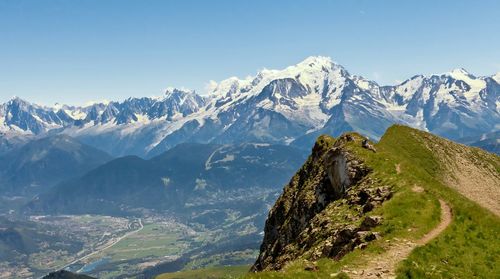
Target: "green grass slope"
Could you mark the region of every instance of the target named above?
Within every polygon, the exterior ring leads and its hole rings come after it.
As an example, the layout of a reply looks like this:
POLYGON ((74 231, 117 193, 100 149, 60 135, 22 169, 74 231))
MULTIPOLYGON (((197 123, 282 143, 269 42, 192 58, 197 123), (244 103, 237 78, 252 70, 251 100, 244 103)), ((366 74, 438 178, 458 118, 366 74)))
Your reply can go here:
POLYGON ((230 266, 228 267, 214 267, 202 269, 194 270, 190 270, 172 273, 165 274, 155 277, 158 279, 226 279, 241 278, 247 273, 251 266, 230 266))
MULTIPOLYGON (((311 262, 300 258, 295 260, 277 272, 246 273, 243 278, 349 278, 344 269, 361 270, 372 257, 383 255, 389 244, 401 240, 417 241, 440 222, 440 212, 439 199, 443 200, 452 208, 453 218, 451 224, 439 236, 423 246, 415 248, 409 256, 398 263, 396 272, 398 278, 497 278, 500 273, 500 242, 497 237, 500 233, 500 217, 495 213, 495 200, 500 191, 500 157, 480 150, 451 142, 424 132, 402 126, 396 125, 389 128, 376 147, 376 153, 363 148, 356 142, 348 143, 347 148, 362 159, 366 165, 374 170, 368 175, 381 186, 391 186, 395 193, 392 199, 386 202, 372 213, 383 216, 383 222, 377 229, 382 235, 382 239, 371 242, 365 250, 357 249, 337 261, 325 257, 317 261, 315 271, 304 270, 311 262), (473 185, 473 191, 467 188, 468 184, 473 185)), ((210 270, 198 270, 197 273, 206 275, 197 278, 210 278, 210 270)), ((182 273, 177 273, 175 277, 159 277, 162 278, 185 278, 182 273)))

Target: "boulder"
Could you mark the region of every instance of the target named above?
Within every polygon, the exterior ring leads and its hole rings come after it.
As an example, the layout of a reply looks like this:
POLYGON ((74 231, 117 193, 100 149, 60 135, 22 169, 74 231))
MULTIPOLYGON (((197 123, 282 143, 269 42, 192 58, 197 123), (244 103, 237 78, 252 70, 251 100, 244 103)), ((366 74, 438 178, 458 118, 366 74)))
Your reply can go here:
POLYGON ((360 226, 360 229, 363 230, 369 230, 374 227, 380 224, 382 220, 382 217, 378 216, 366 216, 360 226))

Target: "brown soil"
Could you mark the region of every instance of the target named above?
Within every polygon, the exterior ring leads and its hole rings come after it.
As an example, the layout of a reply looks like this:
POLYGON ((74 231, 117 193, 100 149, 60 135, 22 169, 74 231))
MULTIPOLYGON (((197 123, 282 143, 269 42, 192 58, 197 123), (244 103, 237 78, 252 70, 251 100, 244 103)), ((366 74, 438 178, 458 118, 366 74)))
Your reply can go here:
POLYGON ((367 265, 363 267, 355 269, 344 269, 343 272, 347 273, 352 279, 361 278, 396 278, 396 269, 399 262, 408 257, 413 249, 418 246, 424 245, 432 240, 445 230, 447 226, 451 223, 452 217, 451 208, 443 200, 439 200, 441 208, 441 222, 433 229, 416 242, 402 239, 395 239, 387 244, 387 249, 385 253, 376 256, 370 260, 369 260, 367 265))
POLYGON ((412 191, 418 193, 424 192, 424 189, 421 187, 417 185, 415 185, 412 187, 412 191))
POLYGON ((450 174, 446 176, 445 181, 448 186, 456 190, 464 196, 494 213, 495 215, 500 216, 500 179, 499 174, 474 164, 457 154, 454 166, 452 166, 450 174))
POLYGON ((428 135, 423 143, 435 156, 440 162, 442 167, 444 183, 449 187, 454 189, 467 198, 475 202, 500 217, 500 173, 498 170, 499 156, 477 149, 454 143, 434 136, 428 135))
POLYGON ((396 164, 395 166, 397 174, 400 174, 401 172, 401 164, 396 164))

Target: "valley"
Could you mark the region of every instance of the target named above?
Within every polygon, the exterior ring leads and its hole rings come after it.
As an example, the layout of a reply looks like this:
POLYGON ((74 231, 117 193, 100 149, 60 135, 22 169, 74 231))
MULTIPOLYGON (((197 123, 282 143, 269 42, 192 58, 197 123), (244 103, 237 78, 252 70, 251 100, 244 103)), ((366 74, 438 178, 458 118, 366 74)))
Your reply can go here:
POLYGON ((3 258, 0 270, 4 278, 8 278, 17 274, 23 274, 20 270, 27 270, 24 274, 36 277, 43 275, 48 271, 60 269, 79 259, 116 241, 133 229, 133 222, 127 219, 107 216, 85 215, 78 216, 72 215, 62 215, 58 216, 32 216, 26 221, 19 221, 14 218, 8 218, 8 221, 3 221, 0 226, 8 225, 7 229, 19 233, 19 243, 10 248, 18 250, 21 246, 27 250, 16 253, 13 257, 3 258))
POLYGON ((279 194, 280 188, 289 178, 294 169, 303 162, 305 156, 302 151, 289 146, 247 143, 235 145, 183 144, 148 160, 132 156, 113 159, 69 137, 56 136, 34 141, 5 155, 1 163, 12 170, 0 173, 0 186, 14 190, 3 192, 0 225, 6 231, 0 234, 0 249, 6 253, 0 255, 2 278, 19 274, 20 278, 32 276, 37 277, 51 271, 63 268, 73 272, 80 272, 104 278, 151 275, 188 268, 233 264, 250 264, 256 256, 267 211, 279 194), (88 157, 105 160, 101 165, 93 168, 85 164, 88 157), (67 169, 67 179, 54 179, 62 167, 67 169), (24 181, 18 182, 17 177, 25 177, 24 181), (43 180, 37 187, 29 186, 43 180), (64 158, 63 162, 57 161, 57 157, 64 158))
POLYGON ((197 268, 224 263, 224 257, 239 263, 251 263, 255 257, 258 235, 254 229, 247 229, 253 227, 252 223, 246 223, 253 217, 238 218, 234 216, 228 218, 221 227, 205 230, 201 224, 183 224, 171 218, 166 214, 147 216, 140 218, 129 218, 93 215, 32 216, 30 221, 41 233, 49 235, 66 235, 68 240, 82 248, 78 250, 62 250, 50 247, 53 243, 41 241, 40 246, 43 250, 30 254, 25 259, 24 264, 19 263, 20 258, 3 260, 0 264, 0 278, 15 278, 34 277, 39 278, 49 272, 62 269, 91 275, 101 278, 114 278, 128 274, 141 274, 146 270, 160 264, 166 264, 184 258, 184 263, 168 270, 174 271, 186 268, 197 268), (256 240, 251 247, 226 253, 222 251, 215 253, 208 249, 204 252, 203 247, 215 245, 221 240, 229 238, 239 238, 256 233, 256 240), (223 233, 224 229, 236 223, 245 223, 241 231, 223 233), (211 255, 202 260, 196 256, 202 255, 211 255))
MULTIPOLYGON (((80 272, 102 278, 115 278, 126 275, 157 274, 167 271, 173 272, 178 270, 230 264, 249 264, 256 258, 267 206, 257 211, 241 210, 237 207, 225 208, 226 205, 241 203, 241 208, 245 208, 244 200, 268 200, 268 207, 279 193, 275 190, 254 189, 249 192, 242 190, 217 193, 202 200, 193 200, 185 205, 191 215, 189 219, 174 212, 157 212, 145 209, 136 209, 135 212, 140 212, 140 217, 134 216, 115 217, 102 215, 32 215, 25 221, 37 234, 53 236, 46 240, 41 237, 39 241, 30 244, 34 248, 15 257, 8 257, 0 262, 0 278, 22 278, 32 276, 37 278, 51 271, 65 269, 74 272, 80 272)), ((8 219, 10 227, 23 231, 22 221, 11 215, 8 219)), ((19 243, 14 249, 25 246, 19 243)))

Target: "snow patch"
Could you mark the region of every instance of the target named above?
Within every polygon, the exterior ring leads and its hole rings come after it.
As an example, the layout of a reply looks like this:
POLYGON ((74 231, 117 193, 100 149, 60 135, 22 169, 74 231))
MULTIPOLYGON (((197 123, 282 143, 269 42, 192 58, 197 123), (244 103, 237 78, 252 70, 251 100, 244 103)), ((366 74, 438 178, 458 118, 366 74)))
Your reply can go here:
POLYGON ((79 109, 72 110, 66 109, 65 108, 64 112, 69 115, 69 116, 75 120, 84 120, 87 115, 86 113, 79 109))
POLYGON ((476 94, 480 91, 486 87, 486 82, 483 80, 472 75, 465 70, 461 68, 462 69, 456 69, 447 74, 456 80, 460 80, 463 81, 469 85, 470 87, 471 85, 471 90, 469 90, 470 94, 463 94, 466 95, 476 94))
POLYGON ((495 80, 499 85, 500 83, 500 72, 497 73, 491 77, 493 78, 491 79, 495 80))

